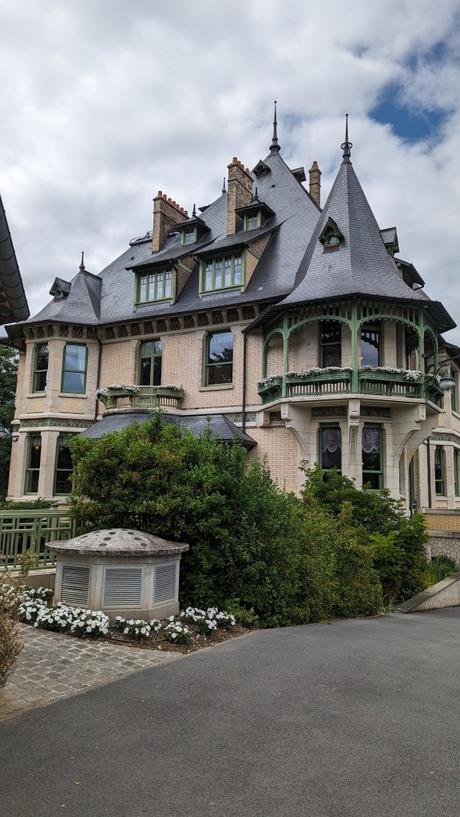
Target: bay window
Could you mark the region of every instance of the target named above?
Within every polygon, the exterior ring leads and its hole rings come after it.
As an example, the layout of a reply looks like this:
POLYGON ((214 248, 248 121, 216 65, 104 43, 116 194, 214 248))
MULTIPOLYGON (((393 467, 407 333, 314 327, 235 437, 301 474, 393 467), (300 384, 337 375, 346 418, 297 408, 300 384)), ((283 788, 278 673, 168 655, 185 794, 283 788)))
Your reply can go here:
POLYGON ((64 348, 62 374, 61 393, 85 394, 86 390, 87 360, 87 346, 84 344, 67 343, 64 348))

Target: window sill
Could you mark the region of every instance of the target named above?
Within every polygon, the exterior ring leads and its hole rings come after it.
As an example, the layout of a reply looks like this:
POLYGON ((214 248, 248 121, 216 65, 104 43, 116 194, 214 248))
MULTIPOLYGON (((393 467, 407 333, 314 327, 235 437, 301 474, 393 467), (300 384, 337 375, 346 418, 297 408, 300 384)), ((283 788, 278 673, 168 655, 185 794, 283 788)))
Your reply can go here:
POLYGON ((27 399, 42 398, 46 396, 47 395, 47 391, 43 391, 39 392, 35 392, 27 394, 27 399))
POLYGON ((88 398, 86 394, 76 393, 65 393, 59 392, 58 397, 67 398, 71 398, 88 399, 88 398))
POLYGON ((214 384, 206 386, 201 386, 198 391, 216 391, 233 389, 234 388, 234 384, 232 383, 228 383, 230 384, 214 384))

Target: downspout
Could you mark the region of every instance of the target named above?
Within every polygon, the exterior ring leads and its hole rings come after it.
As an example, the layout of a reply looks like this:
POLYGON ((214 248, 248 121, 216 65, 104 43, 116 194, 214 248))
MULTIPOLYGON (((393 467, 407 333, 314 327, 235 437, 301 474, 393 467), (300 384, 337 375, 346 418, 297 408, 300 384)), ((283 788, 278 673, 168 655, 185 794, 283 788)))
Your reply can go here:
POLYGON ((247 338, 246 333, 243 329, 243 360, 242 383, 242 432, 245 433, 246 425, 246 393, 247 371, 247 338))
POLYGON ((432 487, 431 464, 431 454, 430 441, 430 437, 424 442, 427 446, 427 459, 428 481, 428 508, 431 509, 432 507, 432 487))
MULTIPOLYGON (((100 387, 101 364, 102 352, 102 344, 96 330, 96 339, 98 343, 98 360, 97 373, 96 388, 96 392, 100 387)), ((97 422, 98 408, 98 398, 96 393, 95 407, 94 416, 94 421, 97 422)))

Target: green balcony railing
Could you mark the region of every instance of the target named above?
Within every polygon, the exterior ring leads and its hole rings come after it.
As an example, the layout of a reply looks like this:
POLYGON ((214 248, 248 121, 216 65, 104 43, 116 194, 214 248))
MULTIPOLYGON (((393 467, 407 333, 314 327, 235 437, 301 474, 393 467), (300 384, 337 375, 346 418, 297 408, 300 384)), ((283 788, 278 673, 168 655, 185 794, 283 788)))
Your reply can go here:
POLYGON ((98 397, 105 405, 107 410, 111 410, 135 408, 153 409, 163 407, 179 408, 182 402, 184 396, 184 392, 182 388, 174 386, 108 386, 98 391, 98 397))
POLYGON ((288 372, 286 376, 276 375, 266 378, 258 384, 258 392, 264 404, 283 398, 333 396, 352 393, 377 396, 416 399, 427 399, 436 404, 440 404, 443 394, 438 381, 435 377, 416 372, 410 372, 380 368, 363 368, 358 370, 353 378, 353 371, 349 368, 331 368, 329 369, 314 369, 303 372, 288 372))
POLYGON ((36 554, 35 568, 44 568, 54 565, 55 559, 54 553, 47 548, 48 543, 54 541, 65 540, 75 535, 75 523, 70 517, 68 509, 53 509, 39 510, 22 510, 0 511, 0 569, 14 569, 19 566, 19 556, 29 550, 36 554))

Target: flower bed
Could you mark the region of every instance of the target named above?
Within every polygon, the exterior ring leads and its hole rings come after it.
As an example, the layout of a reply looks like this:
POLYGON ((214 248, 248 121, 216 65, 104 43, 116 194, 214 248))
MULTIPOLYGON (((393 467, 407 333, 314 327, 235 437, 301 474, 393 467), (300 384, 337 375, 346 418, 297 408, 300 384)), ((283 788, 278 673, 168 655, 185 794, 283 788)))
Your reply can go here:
POLYGON ((245 633, 247 629, 238 625, 234 615, 214 607, 204 609, 196 607, 188 607, 177 616, 172 616, 162 622, 154 618, 150 622, 140 619, 126 619, 118 615, 111 625, 107 615, 100 611, 95 611, 72 607, 60 602, 53 606, 48 606, 53 592, 46 588, 35 589, 17 585, 9 586, 4 598, 18 620, 39 629, 45 629, 82 638, 102 638, 125 644, 135 644, 144 648, 189 652, 212 643, 218 643, 231 637, 245 633))

